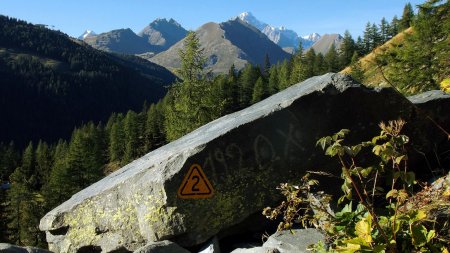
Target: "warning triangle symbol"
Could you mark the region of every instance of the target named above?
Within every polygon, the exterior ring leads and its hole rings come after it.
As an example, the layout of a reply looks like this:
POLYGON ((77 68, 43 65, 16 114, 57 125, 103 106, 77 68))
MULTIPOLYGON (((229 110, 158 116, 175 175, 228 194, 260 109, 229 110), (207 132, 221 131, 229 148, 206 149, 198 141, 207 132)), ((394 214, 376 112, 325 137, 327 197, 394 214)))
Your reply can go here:
POLYGON ((178 198, 191 198, 195 199, 202 198, 208 198, 212 196, 214 192, 213 188, 203 171, 200 165, 196 164, 193 164, 184 178, 179 188, 178 193, 178 198))

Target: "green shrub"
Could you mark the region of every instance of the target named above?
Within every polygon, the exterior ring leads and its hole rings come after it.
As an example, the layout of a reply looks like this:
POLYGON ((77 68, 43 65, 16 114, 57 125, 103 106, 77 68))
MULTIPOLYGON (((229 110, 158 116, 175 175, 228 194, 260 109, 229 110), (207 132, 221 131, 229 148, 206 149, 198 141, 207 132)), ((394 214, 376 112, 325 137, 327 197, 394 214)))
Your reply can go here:
POLYGON ((402 119, 380 124, 381 132, 371 140, 354 145, 345 145, 345 137, 349 134, 350 130, 344 129, 333 135, 324 137, 317 141, 317 145, 323 149, 326 155, 337 158, 342 168, 341 177, 343 181, 341 188, 343 192, 337 203, 344 207, 335 213, 324 207, 328 205, 331 198, 323 193, 319 195, 321 207, 311 205, 311 186, 319 183, 315 180, 309 179, 309 173, 302 179, 300 185, 283 184, 280 188, 287 199, 279 206, 275 208, 266 208, 263 213, 269 218, 273 219, 282 214, 283 220, 278 229, 286 229, 292 227, 293 223, 300 222, 303 226, 312 225, 325 231, 328 236, 327 244, 322 242, 310 248, 316 252, 343 252, 347 253, 360 252, 447 252, 450 245, 448 238, 448 229, 439 230, 435 229, 435 221, 429 219, 429 209, 413 209, 403 208, 410 197, 414 195, 413 188, 417 183, 414 172, 408 170, 408 157, 406 149, 410 138, 400 133, 405 123, 402 119), (363 165, 369 160, 374 162, 369 165, 363 165))

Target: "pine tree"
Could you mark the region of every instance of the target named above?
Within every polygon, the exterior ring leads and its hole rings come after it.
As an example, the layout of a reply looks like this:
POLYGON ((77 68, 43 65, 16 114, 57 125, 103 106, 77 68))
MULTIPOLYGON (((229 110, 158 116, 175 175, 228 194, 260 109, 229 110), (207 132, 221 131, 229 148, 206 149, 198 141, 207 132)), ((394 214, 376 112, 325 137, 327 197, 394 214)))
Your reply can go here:
POLYGON ((225 106, 225 110, 226 114, 236 111, 239 109, 239 89, 237 72, 233 63, 228 72, 227 78, 229 79, 227 81, 229 85, 229 89, 230 95, 229 93, 230 99, 230 104, 226 105, 225 106))
POLYGON ((16 169, 10 177, 11 184, 11 188, 8 192, 8 197, 10 204, 8 208, 9 230, 13 232, 9 236, 10 241, 17 244, 24 245, 40 245, 43 241, 43 236, 38 228, 39 220, 43 213, 42 204, 42 198, 38 193, 39 189, 38 178, 38 173, 35 168, 36 166, 36 161, 34 147, 31 141, 23 152, 21 166, 16 169))
POLYGON ((52 156, 48 144, 42 141, 39 141, 37 146, 36 149, 36 167, 38 179, 37 177, 38 184, 40 185, 39 189, 42 185, 47 183, 53 161, 52 160, 52 156))
POLYGON ((315 75, 321 75, 326 73, 326 68, 325 64, 324 57, 321 53, 318 53, 315 58, 314 64, 314 68, 313 73, 314 71, 315 75))
POLYGON ((30 188, 27 184, 27 177, 19 166, 10 177, 11 187, 8 192, 9 205, 7 210, 8 214, 8 229, 9 233, 8 236, 8 240, 13 243, 20 245, 23 245, 27 239, 28 235, 25 233, 29 224, 27 219, 25 217, 25 213, 29 211, 29 200, 33 198, 32 193, 30 188))
POLYGON ((403 11, 403 13, 399 23, 399 30, 404 30, 408 28, 413 25, 412 24, 414 19, 414 12, 411 3, 407 3, 404 8, 403 11))
POLYGON ((140 131, 139 126, 140 124, 138 116, 134 111, 128 111, 125 117, 124 122, 124 129, 125 145, 124 158, 123 156, 124 163, 127 163, 138 157, 139 153, 139 149, 140 145, 139 146, 140 131))
POLYGON ((375 49, 377 47, 382 43, 382 39, 381 36, 380 31, 376 24, 372 24, 370 31, 371 49, 371 51, 375 49))
POLYGON ((298 49, 294 55, 292 61, 292 69, 290 77, 290 83, 293 84, 300 82, 306 79, 305 74, 305 66, 302 43, 300 41, 298 48, 298 49))
POLYGON ((278 87, 279 83, 278 75, 279 65, 277 64, 278 65, 274 65, 270 68, 269 75, 268 86, 268 90, 269 94, 274 94, 279 91, 278 87))
POLYGON ((356 52, 354 52, 351 62, 351 70, 350 74, 353 78, 355 80, 361 83, 364 82, 364 72, 359 61, 358 53, 356 52))
POLYGON ((338 57, 334 43, 333 43, 326 55, 325 55, 324 59, 326 67, 327 72, 338 72, 340 69, 338 57))
POLYGON ((278 88, 279 90, 283 90, 291 85, 290 80, 291 69, 291 65, 289 61, 288 60, 284 60, 281 64, 278 73, 278 88))
POLYGON ((189 132, 214 119, 220 115, 221 108, 218 108, 212 90, 212 86, 206 78, 206 74, 203 68, 206 61, 198 39, 195 32, 189 32, 184 41, 184 47, 179 53, 181 61, 181 67, 177 72, 182 80, 173 85, 168 94, 168 98, 166 106, 165 117, 165 129, 168 140, 174 140, 189 132))
POLYGON ((255 84, 252 97, 252 103, 255 103, 260 101, 268 96, 268 88, 266 83, 263 79, 262 77, 259 77, 255 84))
POLYGON ((362 55, 365 55, 372 51, 373 42, 372 39, 372 26, 370 22, 369 21, 366 25, 363 36, 363 50, 362 55))
POLYGON ((123 126, 123 114, 118 114, 115 121, 111 126, 111 129, 109 135, 109 143, 108 147, 109 159, 110 162, 120 162, 123 158, 125 151, 125 136, 123 126))
POLYGON ((316 62, 316 56, 317 56, 314 49, 312 48, 311 48, 306 52, 305 57, 305 62, 304 67, 305 69, 304 80, 311 77, 315 76, 317 74, 316 72, 318 68, 316 62))
POLYGON ((250 64, 247 64, 241 72, 240 76, 238 80, 239 84, 239 98, 240 108, 244 108, 248 106, 251 103, 254 86, 256 82, 261 75, 261 73, 259 69, 259 67, 254 67, 250 64))
POLYGON ((389 27, 390 27, 389 32, 389 37, 391 38, 398 34, 399 32, 399 21, 397 16, 395 15, 392 20, 389 27))
POLYGON ((263 74, 265 78, 268 78, 271 65, 269 57, 270 56, 266 53, 265 55, 265 59, 264 64, 263 74))
POLYGON ((385 18, 383 17, 380 23, 380 33, 381 43, 384 43, 393 37, 390 36, 390 29, 391 29, 389 24, 385 18))
POLYGON ((339 56, 340 66, 344 67, 350 64, 351 60, 352 57, 356 49, 355 42, 352 37, 349 31, 347 29, 344 34, 343 42, 342 43, 340 47, 339 54, 339 56))
POLYGON ((366 54, 365 49, 365 45, 363 40, 359 35, 356 42, 356 50, 359 56, 365 55, 366 54))
POLYGON ((69 174, 67 163, 68 145, 65 141, 59 140, 54 150, 53 157, 54 160, 48 182, 45 186, 44 184, 42 191, 44 195, 46 203, 45 204, 47 210, 51 210, 58 205, 71 196, 71 192, 66 187, 71 184, 69 174))

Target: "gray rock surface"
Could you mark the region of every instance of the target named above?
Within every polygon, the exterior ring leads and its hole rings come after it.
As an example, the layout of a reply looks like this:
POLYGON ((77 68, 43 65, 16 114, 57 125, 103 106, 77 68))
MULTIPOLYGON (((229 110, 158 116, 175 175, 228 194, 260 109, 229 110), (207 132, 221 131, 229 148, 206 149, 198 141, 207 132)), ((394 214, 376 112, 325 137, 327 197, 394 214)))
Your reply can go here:
POLYGON ((218 238, 216 237, 218 236, 215 236, 207 242, 205 246, 200 249, 198 253, 219 253, 221 252, 218 238))
POLYGON ((0 253, 52 253, 50 251, 38 248, 32 247, 22 247, 5 243, 0 243, 0 253))
POLYGON ((280 253, 278 249, 274 248, 260 247, 256 247, 252 248, 239 248, 232 251, 232 253, 280 253))
POLYGON ((415 95, 408 97, 409 100, 415 104, 419 105, 420 104, 425 104, 425 103, 437 101, 442 100, 446 100, 450 99, 450 94, 448 94, 440 90, 433 90, 415 95))
POLYGON ((320 241, 324 242, 325 238, 323 234, 318 230, 314 229, 295 229, 291 231, 288 230, 284 231, 280 231, 269 237, 267 241, 263 245, 263 247, 270 248, 274 248, 278 249, 280 253, 302 253, 311 252, 307 250, 308 246, 318 243, 320 241))
POLYGON ((162 241, 156 242, 152 242, 134 251, 134 253, 190 253, 189 251, 170 241, 166 240, 162 241))
POLYGON ((267 241, 260 247, 246 248, 239 248, 232 251, 232 253, 305 253, 310 252, 307 248, 311 245, 325 240, 325 236, 317 229, 294 229, 291 231, 287 230, 277 232, 269 237, 267 241))
MULTIPOLYGON (((340 170, 335 161, 324 156, 322 151, 314 145, 320 137, 334 133, 343 128, 351 129, 351 140, 366 140, 379 132, 378 123, 402 117, 408 121, 413 109, 409 101, 389 88, 375 90, 363 87, 346 75, 330 73, 306 80, 241 111, 220 118, 167 145, 160 148, 134 161, 96 183, 74 195, 67 201, 45 215, 40 222, 40 229, 46 232, 50 249, 56 252, 75 252, 82 247, 98 247, 104 252, 122 248, 133 251, 149 242, 169 239, 183 246, 193 246, 204 242, 220 231, 239 223, 253 213, 260 212, 264 207, 276 205, 281 197, 276 188, 280 183, 300 178, 307 170, 319 168, 332 173, 340 170), (185 176, 195 163, 201 167, 211 186, 210 198, 194 199, 179 198, 178 190, 184 185, 185 176)), ((320 181, 329 193, 339 192, 338 183, 331 181, 336 179, 324 178, 320 181)), ((198 182, 190 181, 189 190, 195 192, 198 182)))

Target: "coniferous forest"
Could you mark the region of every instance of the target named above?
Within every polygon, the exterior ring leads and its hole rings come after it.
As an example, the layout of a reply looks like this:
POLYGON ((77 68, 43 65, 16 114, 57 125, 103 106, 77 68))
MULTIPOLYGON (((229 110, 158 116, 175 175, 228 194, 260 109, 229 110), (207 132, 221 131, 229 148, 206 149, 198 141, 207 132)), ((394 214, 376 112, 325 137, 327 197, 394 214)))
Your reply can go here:
POLYGON ((194 32, 188 34, 183 48, 180 52, 182 66, 177 72, 178 79, 174 79, 170 73, 151 76, 155 82, 149 87, 147 78, 141 74, 160 68, 130 56, 113 55, 80 45, 61 33, 7 17, 0 17, 0 101, 0 116, 11 119, 12 126, 2 122, 0 132, 0 175, 1 179, 0 202, 0 232, 0 241, 23 245, 46 247, 45 236, 38 228, 40 218, 47 212, 69 198, 75 193, 133 160, 219 117, 240 110, 292 85, 311 77, 329 72, 338 72, 348 66, 352 66, 351 73, 356 80, 364 81, 364 74, 357 60, 411 26, 415 32, 405 38, 403 46, 380 58, 385 66, 391 66, 387 75, 401 91, 410 92, 412 84, 415 92, 437 87, 443 76, 449 75, 448 34, 450 27, 450 9, 448 1, 441 5, 433 5, 433 1, 429 1, 415 14, 411 5, 407 4, 400 18, 395 17, 389 22, 383 17, 379 24, 367 23, 362 37, 354 38, 346 31, 341 48, 332 47, 325 55, 300 47, 290 60, 273 64, 267 55, 264 66, 248 65, 238 72, 232 65, 227 73, 215 76, 204 71, 203 66, 206 60, 202 56, 202 49, 194 32), (411 81, 424 66, 427 73, 419 82, 411 81), (59 115, 71 115, 62 122, 54 120, 59 115), (428 48, 414 54, 410 51, 420 46, 428 48), (410 64, 409 71, 399 69, 402 64, 410 64), (172 83, 166 95, 164 85, 168 81, 172 83), (423 65, 409 63, 423 59, 423 65), (57 59, 56 63, 47 59, 57 59))

